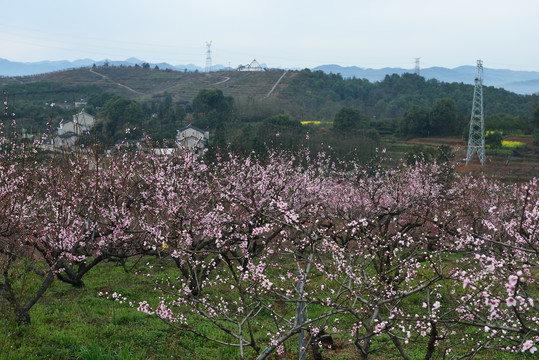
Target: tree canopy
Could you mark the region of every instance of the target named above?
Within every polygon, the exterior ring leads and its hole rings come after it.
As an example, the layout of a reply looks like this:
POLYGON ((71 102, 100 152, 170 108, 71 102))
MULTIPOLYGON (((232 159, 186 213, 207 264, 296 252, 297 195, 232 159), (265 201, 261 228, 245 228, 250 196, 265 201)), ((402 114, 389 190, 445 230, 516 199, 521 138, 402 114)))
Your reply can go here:
POLYGON ((360 110, 352 107, 342 107, 336 114, 333 121, 333 130, 345 131, 363 128, 367 125, 367 121, 366 117, 362 114, 360 110))
POLYGON ((417 137, 432 136, 438 136, 457 135, 462 133, 466 123, 464 117, 458 113, 455 101, 453 99, 445 98, 436 102, 434 106, 430 109, 415 105, 406 111, 399 124, 399 133, 403 136, 413 136, 417 137))

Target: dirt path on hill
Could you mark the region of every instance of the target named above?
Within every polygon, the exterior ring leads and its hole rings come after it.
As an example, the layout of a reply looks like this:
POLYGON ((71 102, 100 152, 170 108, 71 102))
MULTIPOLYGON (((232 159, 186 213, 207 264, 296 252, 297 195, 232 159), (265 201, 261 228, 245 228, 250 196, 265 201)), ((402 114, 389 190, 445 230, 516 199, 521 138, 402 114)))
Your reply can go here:
POLYGON ((126 89, 130 91, 139 95, 145 95, 127 86, 120 83, 114 81, 107 76, 97 72, 92 69, 89 69, 90 72, 94 74, 102 77, 103 79, 113 83, 114 84, 118 86, 126 89))
POLYGON ((225 77, 225 79, 215 83, 212 85, 218 85, 226 82, 230 80, 230 77, 225 77))
POLYGON ((286 70, 276 82, 271 89, 265 96, 266 98, 270 96, 273 92, 284 77, 287 73, 288 71, 286 70))

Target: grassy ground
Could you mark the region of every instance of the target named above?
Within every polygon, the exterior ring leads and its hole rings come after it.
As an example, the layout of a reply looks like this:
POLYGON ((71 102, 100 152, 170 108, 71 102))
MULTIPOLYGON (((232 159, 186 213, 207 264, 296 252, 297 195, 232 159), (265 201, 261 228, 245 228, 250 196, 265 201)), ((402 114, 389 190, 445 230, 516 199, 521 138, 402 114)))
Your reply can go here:
MULTIPOLYGON (((142 270, 146 266, 140 263, 129 273, 117 262, 107 262, 101 264, 86 276, 84 288, 76 288, 56 280, 45 295, 31 311, 32 325, 18 328, 12 337, 8 339, 9 351, 0 351, 0 359, 208 359, 219 360, 240 358, 237 349, 217 345, 187 332, 175 330, 157 318, 139 312, 125 304, 121 304, 98 294, 118 292, 136 302, 140 300, 157 300, 154 284, 146 277, 134 274, 136 270, 142 270)), ((323 351, 324 359, 339 360, 358 358, 357 350, 346 341, 334 335, 334 347, 323 351)), ((374 339, 372 348, 379 349, 369 358, 376 359, 401 359, 389 341, 382 337, 374 339)), ((478 359, 516 359, 527 358, 499 352, 488 352, 482 354, 478 359)), ((418 342, 412 347, 407 349, 412 359, 424 358, 426 344, 418 342)), ((216 337, 220 336, 209 322, 201 321, 193 325, 197 330, 216 337)), ((292 340, 283 356, 274 355, 272 359, 297 358, 297 353, 294 348, 295 340, 292 340)), ((247 349, 246 358, 256 358, 255 351, 247 349)), ((0 329, 0 346, 4 338, 6 328, 0 329)), ((215 288, 216 293, 227 295, 225 289, 215 288)), ((418 297, 417 309, 421 311, 421 301, 418 297)), ((310 313, 314 315, 317 309, 312 308, 310 313)))
POLYGON ((153 284, 143 277, 127 272, 117 263, 112 262, 103 264, 85 277, 85 288, 76 288, 56 280, 45 295, 31 311, 31 326, 21 327, 10 341, 11 349, 8 356, 3 358, 16 359, 176 359, 227 359, 236 357, 225 349, 219 348, 187 333, 178 334, 171 328, 160 320, 98 295, 101 292, 118 292, 133 300, 153 298, 153 284))

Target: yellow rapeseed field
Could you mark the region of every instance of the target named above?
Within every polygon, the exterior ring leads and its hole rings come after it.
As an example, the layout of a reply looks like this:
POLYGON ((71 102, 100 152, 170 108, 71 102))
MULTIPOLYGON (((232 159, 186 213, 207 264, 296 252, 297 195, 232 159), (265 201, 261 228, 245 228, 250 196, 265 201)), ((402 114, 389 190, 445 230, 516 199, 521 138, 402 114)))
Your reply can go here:
POLYGON ((505 148, 511 149, 524 146, 526 145, 523 142, 515 141, 502 140, 502 147, 505 148))

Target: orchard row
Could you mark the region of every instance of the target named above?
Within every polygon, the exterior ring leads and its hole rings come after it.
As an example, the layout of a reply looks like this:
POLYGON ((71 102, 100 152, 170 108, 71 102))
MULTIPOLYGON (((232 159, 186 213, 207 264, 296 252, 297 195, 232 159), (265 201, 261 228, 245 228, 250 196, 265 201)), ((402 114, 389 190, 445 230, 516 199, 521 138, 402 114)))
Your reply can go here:
POLYGON ((263 158, 228 155, 209 162, 185 150, 161 157, 143 146, 121 147, 106 155, 91 147, 68 153, 44 153, 36 145, 20 144, 3 138, 0 147, 0 295, 17 321, 30 324, 30 311, 54 280, 77 286, 84 286, 84 276, 103 261, 145 255, 167 265, 164 272, 149 271, 143 275, 154 279, 159 304, 147 299, 131 299, 116 293, 108 296, 161 319, 181 331, 191 332, 225 346, 238 347, 239 357, 264 359, 293 347, 302 360, 310 350, 316 358, 338 341, 346 343, 364 360, 382 343, 407 360, 419 346, 425 359, 470 356, 493 349, 530 354, 539 346, 538 286, 539 246, 539 182, 535 179, 525 184, 507 185, 489 179, 456 175, 450 167, 420 162, 389 167, 379 158, 366 164, 336 161, 321 154, 274 152, 263 158), (38 273, 39 285, 22 291, 19 283, 22 276, 38 273), (206 321, 215 330, 206 334, 193 326, 200 321, 206 321))

